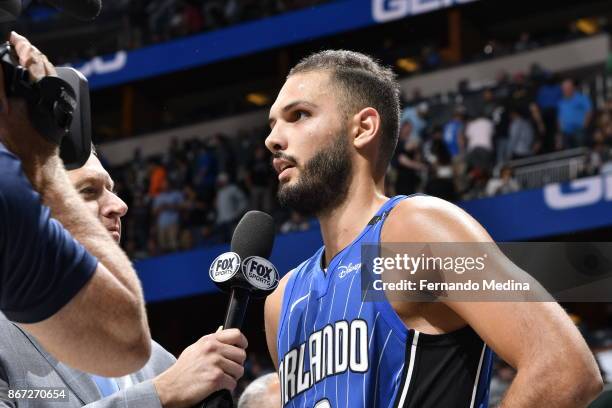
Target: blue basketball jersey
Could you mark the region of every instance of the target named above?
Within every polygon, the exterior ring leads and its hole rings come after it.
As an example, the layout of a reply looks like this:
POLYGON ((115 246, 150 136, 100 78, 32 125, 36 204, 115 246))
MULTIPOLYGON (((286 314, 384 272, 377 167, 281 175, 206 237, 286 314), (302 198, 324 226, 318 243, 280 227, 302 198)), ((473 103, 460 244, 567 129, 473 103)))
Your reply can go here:
POLYGON ((286 285, 279 323, 277 343, 282 405, 294 408, 392 408, 396 407, 441 408, 487 408, 492 359, 492 352, 469 326, 448 334, 430 335, 407 328, 387 301, 364 301, 361 289, 361 244, 379 244, 382 227, 387 216, 396 204, 407 197, 397 196, 386 202, 356 239, 333 258, 325 272, 321 267, 324 247, 320 248, 313 256, 294 269, 286 285))

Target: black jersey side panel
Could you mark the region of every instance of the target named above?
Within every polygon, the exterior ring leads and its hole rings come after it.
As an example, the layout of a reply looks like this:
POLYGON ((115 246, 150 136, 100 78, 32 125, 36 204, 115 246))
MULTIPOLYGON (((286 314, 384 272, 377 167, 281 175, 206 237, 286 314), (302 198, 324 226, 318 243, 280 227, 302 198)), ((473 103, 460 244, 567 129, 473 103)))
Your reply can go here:
POLYGON ((421 333, 416 333, 412 330, 406 345, 406 360, 402 381, 396 396, 394 407, 399 408, 463 408, 470 407, 475 388, 479 382, 477 378, 483 359, 485 344, 469 326, 455 332, 444 335, 429 335, 421 333), (409 362, 412 357, 414 362, 409 362))

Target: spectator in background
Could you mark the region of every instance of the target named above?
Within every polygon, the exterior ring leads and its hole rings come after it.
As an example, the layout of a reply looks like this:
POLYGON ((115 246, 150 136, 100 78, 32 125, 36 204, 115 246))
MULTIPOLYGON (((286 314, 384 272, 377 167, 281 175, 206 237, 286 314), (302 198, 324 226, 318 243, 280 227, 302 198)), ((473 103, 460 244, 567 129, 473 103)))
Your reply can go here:
POLYGON ((463 195, 464 200, 468 200, 477 199, 486 197, 486 189, 489 178, 489 172, 484 169, 479 167, 475 167, 468 173, 467 178, 467 188, 463 195))
POLYGON ((209 243, 213 243, 213 238, 216 216, 209 203, 200 198, 192 186, 187 186, 184 190, 185 201, 182 207, 181 222, 181 243, 185 245, 189 243, 197 246, 209 243))
POLYGON ((539 151, 541 145, 541 141, 544 137, 545 131, 545 127, 539 107, 536 101, 536 97, 533 89, 531 85, 528 81, 528 77, 521 73, 515 76, 514 88, 509 103, 509 111, 515 110, 519 112, 523 118, 532 122, 534 129, 537 133, 534 134, 534 150, 539 151))
POLYGON ((258 378, 248 385, 239 399, 237 408, 262 408, 281 407, 281 394, 279 378, 276 373, 270 373, 258 378))
POLYGON ((585 138, 587 129, 590 123, 592 115, 592 105, 590 99, 576 90, 576 83, 571 79, 565 79, 561 85, 563 97, 558 106, 558 128, 560 133, 558 136, 557 144, 559 148, 571 148, 584 146, 586 142, 585 138))
POLYGON ((520 190, 520 187, 517 181, 513 178, 513 174, 512 169, 508 166, 504 166, 500 172, 500 176, 489 180, 486 187, 486 195, 490 197, 493 196, 515 192, 520 190))
POLYGON ((422 102, 415 106, 407 106, 402 112, 400 122, 402 126, 408 121, 411 125, 409 139, 410 142, 420 144, 422 141, 424 131, 427 125, 426 119, 429 108, 426 102, 422 102))
POLYGON ((557 112, 558 106, 563 98, 563 94, 557 79, 554 75, 549 74, 544 82, 538 89, 536 98, 537 104, 541 112, 543 122, 545 130, 542 142, 542 152, 544 153, 553 151, 555 147, 555 137, 557 126, 557 112))
POLYGON ((283 223, 280 229, 280 233, 287 233, 291 232, 304 231, 309 230, 310 226, 308 222, 302 215, 295 211, 292 211, 289 219, 283 223))
POLYGON ((593 135, 593 142, 594 142, 589 155, 587 168, 589 174, 593 175, 598 174, 601 172, 612 172, 612 155, 610 150, 610 146, 606 144, 605 135, 601 129, 597 129, 593 135))
POLYGON ((129 164, 127 171, 127 175, 126 184, 130 186, 136 190, 142 192, 146 192, 146 183, 147 179, 150 175, 146 164, 142 157, 142 153, 140 148, 133 149, 134 150, 132 159, 129 164))
POLYGON ((598 116, 596 124, 596 128, 601 130, 603 134, 604 139, 604 143, 608 145, 612 145, 612 101, 606 101, 605 105, 601 112, 598 116))
POLYGON ((412 125, 410 122, 404 122, 401 127, 398 144, 393 162, 393 166, 396 170, 395 193, 408 195, 417 192, 420 186, 422 179, 422 173, 426 170, 426 166, 423 162, 419 145, 419 141, 411 137, 412 125))
POLYGON ((204 24, 204 19, 201 10, 193 4, 186 2, 183 9, 183 20, 186 25, 187 34, 194 34, 199 32, 203 30, 204 24))
POLYGON ((492 89, 487 88, 482 91, 482 105, 480 109, 480 115, 490 118, 492 118, 496 110, 499 106, 498 99, 492 89))
POLYGON ((198 194, 206 200, 211 200, 214 196, 215 184, 218 172, 217 160, 212 149, 199 143, 198 154, 196 158, 193 174, 194 174, 194 181, 198 194))
POLYGON ((461 106, 457 106, 454 111, 452 118, 443 128, 443 138, 446 148, 452 159, 463 153, 464 145, 463 135, 465 127, 465 107, 461 106))
POLYGON ((431 46, 426 46, 422 48, 421 52, 421 56, 422 68, 425 70, 432 70, 436 69, 440 67, 442 63, 442 59, 440 54, 435 46, 429 45, 431 46))
POLYGON ((165 252, 178 250, 178 244, 180 213, 181 207, 184 202, 183 193, 174 186, 169 186, 165 179, 161 186, 161 190, 157 196, 153 199, 152 209, 156 220, 157 242, 160 249, 165 252))
POLYGON ((148 191, 149 197, 155 198, 167 185, 167 175, 165 167, 156 159, 151 159, 149 166, 149 189, 148 191))
POLYGON ((143 193, 137 192, 134 194, 133 203, 129 212, 130 216, 129 221, 127 224, 127 236, 129 240, 133 240, 133 253, 139 257, 143 255, 147 244, 148 233, 150 229, 150 209, 146 199, 143 193))
POLYGON ((186 162, 179 155, 175 155, 168 159, 167 176, 168 184, 171 185, 178 186, 176 187, 181 188, 186 184, 189 170, 186 162))
POLYGON ((519 37, 518 41, 515 43, 514 47, 514 51, 517 52, 522 52, 538 47, 538 44, 532 40, 531 41, 531 36, 529 32, 522 32, 519 37))
POLYGON ((215 203, 215 207, 217 215, 217 229, 224 242, 229 241, 235 225, 239 219, 247 209, 248 205, 248 201, 245 195, 237 185, 230 182, 229 176, 225 173, 220 173, 217 179, 217 191, 215 203))
POLYGON ((266 150, 262 144, 256 146, 253 156, 247 168, 248 170, 246 180, 250 195, 250 205, 251 209, 259 210, 270 213, 272 196, 271 187, 272 168, 267 148, 266 150))
POLYGON ((524 118, 518 110, 513 110, 510 114, 509 139, 508 142, 508 157, 506 157, 504 161, 524 158, 533 155, 534 131, 530 122, 524 118))
POLYGON ((180 209, 179 245, 181 250, 187 250, 192 248, 194 244, 194 235, 192 229, 196 224, 196 220, 194 219, 197 203, 197 195, 194 189, 190 186, 185 186, 183 189, 183 202, 180 209))
POLYGON ((500 164, 506 161, 510 155, 508 148, 509 138, 510 115, 509 113, 508 102, 504 103, 501 103, 496 106, 492 114, 492 120, 494 124, 494 142, 496 154, 496 164, 500 164))
POLYGON ((493 122, 487 116, 481 115, 468 122, 465 132, 465 136, 467 144, 466 151, 466 161, 469 167, 473 168, 476 167, 487 170, 492 167, 493 151, 493 139, 494 131, 493 122))
POLYGON ((429 149, 428 159, 429 165, 429 176, 425 188, 425 193, 434 196, 450 201, 454 201, 457 199, 453 178, 453 168, 450 154, 442 137, 442 133, 438 131, 433 133, 429 149))
POLYGON ((222 134, 216 134, 212 139, 209 146, 216 160, 216 167, 217 173, 226 173, 230 178, 234 179, 236 175, 236 162, 234 153, 230 142, 226 136, 222 134))

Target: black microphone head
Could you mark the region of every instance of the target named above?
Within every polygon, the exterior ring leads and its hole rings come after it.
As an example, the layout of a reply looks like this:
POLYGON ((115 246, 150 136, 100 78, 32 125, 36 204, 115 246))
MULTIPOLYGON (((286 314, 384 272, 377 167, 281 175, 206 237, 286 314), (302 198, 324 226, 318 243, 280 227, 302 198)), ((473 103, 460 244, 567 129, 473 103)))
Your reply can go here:
POLYGON ((260 211, 249 211, 241 219, 234 231, 231 242, 231 251, 237 253, 243 260, 251 256, 258 256, 264 258, 269 258, 274 244, 275 232, 274 220, 270 215, 260 211))
POLYGON ((90 21, 96 18, 100 13, 102 7, 101 0, 45 0, 50 4, 59 10, 71 16, 81 20, 90 21))

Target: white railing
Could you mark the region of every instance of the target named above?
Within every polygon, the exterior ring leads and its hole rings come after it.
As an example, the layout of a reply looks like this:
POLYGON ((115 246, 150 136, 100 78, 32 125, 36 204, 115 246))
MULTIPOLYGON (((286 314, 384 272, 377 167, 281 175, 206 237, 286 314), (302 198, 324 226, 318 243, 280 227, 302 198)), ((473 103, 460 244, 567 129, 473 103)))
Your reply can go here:
POLYGON ((527 189, 532 188, 540 188, 549 183, 557 183, 569 181, 578 178, 585 169, 588 152, 588 148, 577 148, 513 161, 507 163, 513 170, 515 178, 523 188, 527 189))

